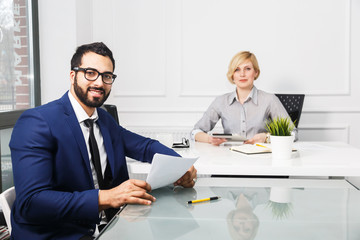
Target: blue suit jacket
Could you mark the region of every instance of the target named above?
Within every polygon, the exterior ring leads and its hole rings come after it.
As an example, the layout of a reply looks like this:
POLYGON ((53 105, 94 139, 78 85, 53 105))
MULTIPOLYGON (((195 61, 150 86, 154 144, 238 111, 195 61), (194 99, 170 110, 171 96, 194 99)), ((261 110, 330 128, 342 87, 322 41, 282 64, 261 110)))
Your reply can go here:
MULTIPOLYGON (((78 239, 85 234, 92 235, 96 224, 100 222, 98 208, 98 190, 94 189, 94 185, 85 140, 70 101, 66 92, 62 98, 42 106, 25 111, 18 120, 13 130, 10 144, 16 194, 16 199, 12 209, 12 239, 78 239)), ((151 162, 154 154, 159 153, 178 156, 176 152, 164 146, 157 141, 145 138, 129 131, 118 125, 108 113, 98 108, 99 117, 97 123, 103 136, 104 143, 113 177, 113 186, 117 186, 129 178, 126 165, 125 156, 142 161, 151 162)))

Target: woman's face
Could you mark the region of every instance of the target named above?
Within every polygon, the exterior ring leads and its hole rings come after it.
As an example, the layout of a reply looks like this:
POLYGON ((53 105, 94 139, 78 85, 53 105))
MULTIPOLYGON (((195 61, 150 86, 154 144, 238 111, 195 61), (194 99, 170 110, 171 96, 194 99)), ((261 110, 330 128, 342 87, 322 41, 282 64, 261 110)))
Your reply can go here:
POLYGON ((240 64, 235 71, 233 75, 233 79, 234 83, 237 87, 238 88, 245 90, 251 90, 253 86, 253 83, 258 74, 255 70, 251 61, 249 60, 240 64))

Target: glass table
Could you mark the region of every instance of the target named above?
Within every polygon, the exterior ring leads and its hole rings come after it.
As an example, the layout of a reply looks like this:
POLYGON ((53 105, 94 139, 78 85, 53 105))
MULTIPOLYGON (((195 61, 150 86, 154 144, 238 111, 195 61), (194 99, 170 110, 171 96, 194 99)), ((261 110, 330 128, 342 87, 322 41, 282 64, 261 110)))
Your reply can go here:
POLYGON ((294 179, 257 179, 205 178, 199 180, 195 188, 189 189, 178 187, 166 187, 154 190, 151 194, 158 199, 151 206, 133 205, 126 205, 112 220, 97 238, 102 240, 111 239, 225 239, 277 239, 316 239, 339 240, 360 239, 360 192, 344 180, 316 180, 294 179), (194 204, 187 204, 191 200, 200 199, 214 196, 221 196, 219 200, 208 201, 194 204))

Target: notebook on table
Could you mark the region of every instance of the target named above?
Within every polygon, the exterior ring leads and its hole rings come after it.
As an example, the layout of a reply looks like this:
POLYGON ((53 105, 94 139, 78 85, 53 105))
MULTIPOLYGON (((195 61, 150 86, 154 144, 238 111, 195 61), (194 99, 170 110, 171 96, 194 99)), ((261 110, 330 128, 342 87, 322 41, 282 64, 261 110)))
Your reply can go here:
POLYGON ((235 146, 231 147, 230 150, 246 154, 252 154, 267 153, 271 153, 271 146, 269 145, 261 144, 263 145, 249 144, 241 144, 243 145, 235 146))
MULTIPOLYGON (((262 143, 260 144, 244 144, 236 146, 230 147, 230 150, 246 154, 255 154, 268 153, 272 153, 271 144, 262 143)), ((294 148, 293 148, 292 152, 296 151, 298 151, 294 148)))

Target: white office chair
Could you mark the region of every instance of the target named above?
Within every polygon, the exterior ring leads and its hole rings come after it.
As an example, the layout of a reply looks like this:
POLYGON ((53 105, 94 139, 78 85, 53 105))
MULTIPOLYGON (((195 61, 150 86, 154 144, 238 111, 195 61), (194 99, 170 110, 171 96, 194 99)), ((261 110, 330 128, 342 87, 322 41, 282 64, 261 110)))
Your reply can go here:
POLYGON ((0 195, 0 202, 6 223, 10 234, 11 234, 11 209, 16 197, 15 188, 16 187, 12 187, 8 189, 1 194, 0 195))

